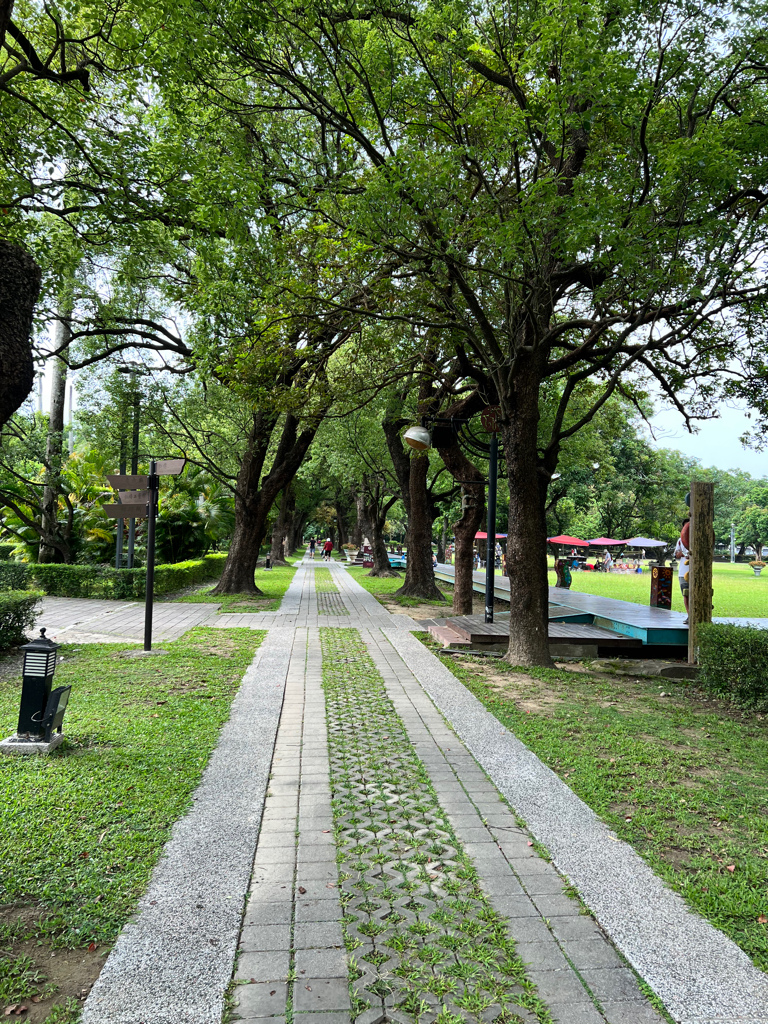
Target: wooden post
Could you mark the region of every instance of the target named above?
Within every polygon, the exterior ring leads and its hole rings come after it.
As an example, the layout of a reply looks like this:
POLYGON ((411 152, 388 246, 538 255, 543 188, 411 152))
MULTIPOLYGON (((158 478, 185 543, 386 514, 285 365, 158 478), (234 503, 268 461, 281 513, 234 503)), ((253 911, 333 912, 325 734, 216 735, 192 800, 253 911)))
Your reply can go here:
POLYGON ((714 510, 714 484, 707 482, 692 482, 690 490, 691 495, 690 550, 689 636, 688 662, 695 665, 697 659, 697 630, 700 624, 712 621, 713 592, 714 510))

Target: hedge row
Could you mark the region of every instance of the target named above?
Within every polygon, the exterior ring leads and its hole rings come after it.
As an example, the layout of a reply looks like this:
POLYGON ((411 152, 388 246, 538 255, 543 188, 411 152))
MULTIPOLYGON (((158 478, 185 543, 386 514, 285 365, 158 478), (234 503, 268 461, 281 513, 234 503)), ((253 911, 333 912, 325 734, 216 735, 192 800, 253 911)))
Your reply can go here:
POLYGON ((15 546, 14 544, 2 542, 0 545, 0 560, 5 560, 10 558, 15 546))
POLYGON ((43 595, 39 592, 25 591, 2 591, 0 595, 0 650, 27 642, 27 631, 34 626, 36 607, 43 595))
MULTIPOLYGON (((91 565, 73 565, 0 562, 0 591, 9 590, 21 591, 33 587, 50 596, 69 597, 98 597, 108 599, 142 599, 145 592, 145 569, 120 569, 91 565)), ((217 578, 222 572, 226 554, 210 554, 201 559, 156 566, 154 592, 155 597, 177 591, 198 583, 217 578)))
POLYGON ((699 627, 699 646, 698 657, 700 668, 699 679, 706 688, 718 696, 726 697, 742 708, 757 710, 768 710, 768 630, 750 628, 728 624, 707 624, 699 627))

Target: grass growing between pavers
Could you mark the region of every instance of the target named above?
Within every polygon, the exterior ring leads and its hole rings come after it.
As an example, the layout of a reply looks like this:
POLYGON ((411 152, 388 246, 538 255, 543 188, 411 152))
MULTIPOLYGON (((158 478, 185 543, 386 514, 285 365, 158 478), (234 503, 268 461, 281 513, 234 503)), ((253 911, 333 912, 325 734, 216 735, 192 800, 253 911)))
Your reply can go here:
POLYGON ((529 979, 502 920, 483 895, 475 869, 452 830, 428 776, 384 687, 384 683, 356 629, 320 629, 335 824, 346 946, 352 957, 350 988, 353 1018, 391 1004, 411 1020, 448 1024, 495 1019, 511 1024, 519 1019, 514 1009, 527 1008, 543 1024, 553 1020, 529 979))
POLYGON ((330 569, 319 566, 314 571, 314 576, 315 588, 317 593, 339 593, 339 589, 333 578, 330 569))
MULTIPOLYGON (((463 656, 440 659, 492 713, 548 765, 697 911, 732 938, 762 970, 768 970, 768 716, 742 712, 709 697, 689 682, 596 674, 583 664, 570 670, 516 669, 501 662, 463 656)), ((432 651, 439 648, 427 634, 416 634, 432 651)))
POLYGON ((450 610, 452 586, 439 580, 435 581, 438 589, 445 593, 446 597, 444 601, 430 600, 418 598, 396 596, 396 592, 404 584, 405 570, 401 570, 401 575, 397 577, 372 577, 368 575, 370 569, 359 567, 353 567, 348 570, 350 574, 362 587, 375 596, 386 606, 391 603, 395 603, 403 607, 412 608, 424 605, 429 605, 435 608, 446 607, 450 610))
MULTIPOLYGON (((225 721, 242 677, 265 633, 245 629, 223 630, 200 627, 163 646, 168 655, 134 659, 121 653, 137 648, 120 645, 74 645, 62 647, 54 684, 74 686, 65 720, 66 742, 49 757, 6 757, 0 760, 0 864, 0 941, 5 954, 0 959, 0 1003, 24 1002, 30 1007, 24 1019, 39 1022, 55 1002, 60 1005, 53 1020, 67 1021, 66 1000, 89 988, 101 968, 106 951, 135 908, 174 822, 185 812, 225 721), (28 1002, 36 994, 44 997, 40 1002, 28 1002)), ((15 731, 20 690, 18 677, 0 682, 0 734, 7 735, 15 731)))
POLYGON ((263 596, 244 594, 222 595, 214 595, 212 591, 216 585, 207 586, 187 595, 173 599, 187 603, 221 603, 220 614, 246 612, 268 612, 277 610, 296 572, 296 565, 274 567, 270 570, 257 569, 255 576, 255 584, 262 592, 263 596))

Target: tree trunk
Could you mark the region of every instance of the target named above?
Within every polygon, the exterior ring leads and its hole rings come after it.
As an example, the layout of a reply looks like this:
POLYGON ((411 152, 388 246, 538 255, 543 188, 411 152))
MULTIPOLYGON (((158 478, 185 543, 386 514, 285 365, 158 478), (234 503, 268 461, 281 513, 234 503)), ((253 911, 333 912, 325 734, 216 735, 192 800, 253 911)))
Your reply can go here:
POLYGON ((302 542, 304 527, 306 523, 307 515, 306 511, 294 511, 291 522, 289 532, 288 550, 287 554, 294 555, 302 542))
POLYGON ((324 415, 324 409, 298 435, 298 420, 290 413, 285 416, 281 437, 270 472, 262 479, 261 474, 278 416, 270 411, 258 411, 254 413, 248 443, 238 476, 235 493, 235 525, 233 537, 222 576, 213 594, 261 594, 254 581, 254 576, 261 546, 267 534, 267 521, 278 493, 290 484, 304 459, 324 415))
POLYGON ((510 639, 506 658, 512 665, 551 666, 548 639, 548 592, 545 507, 548 476, 540 471, 538 463, 537 431, 539 418, 538 401, 538 377, 534 367, 520 367, 512 382, 513 392, 505 404, 502 437, 510 496, 507 550, 507 574, 510 580, 510 639))
POLYGON ((337 518, 338 536, 338 547, 343 550, 344 545, 349 542, 349 538, 344 507, 338 499, 335 504, 337 518))
POLYGON ((30 336, 34 310, 41 284, 41 271, 32 258, 19 246, 0 239, 0 426, 7 422, 28 396, 34 384, 34 369, 30 336))
POLYGON ((290 509, 291 499, 290 488, 285 488, 282 494, 278 515, 274 525, 271 544, 270 558, 272 565, 287 565, 286 558, 286 536, 288 532, 291 515, 290 509))
POLYGON ((383 535, 383 530, 387 513, 398 498, 394 496, 382 506, 380 484, 372 482, 367 478, 363 482, 362 505, 358 506, 358 521, 371 543, 373 567, 367 575, 379 577, 399 577, 399 573, 390 567, 388 555, 383 535))
POLYGON ((438 563, 445 563, 445 554, 447 542, 447 516, 444 514, 441 527, 438 537, 437 546, 437 559, 438 563))
MULTIPOLYGON (((54 356, 51 405, 47 437, 45 485, 43 491, 41 525, 41 541, 38 559, 40 563, 68 562, 72 559, 69 545, 59 536, 58 507, 63 450, 64 415, 67 379, 67 366, 60 357, 54 356)), ((62 310, 62 319, 57 320, 54 332, 54 344, 57 351, 68 345, 71 334, 67 318, 71 312, 71 308, 62 310)))
POLYGON ((434 511, 427 489, 427 479, 429 468, 429 459, 425 456, 417 456, 411 459, 409 478, 409 503, 408 548, 405 580, 402 587, 395 593, 399 596, 415 597, 430 600, 443 600, 443 596, 435 583, 432 559, 432 527, 434 520, 434 511))
POLYGON ((365 503, 363 491, 361 489, 355 492, 356 520, 355 526, 352 532, 352 538, 351 542, 357 544, 358 550, 362 545, 367 528, 365 510, 365 503))

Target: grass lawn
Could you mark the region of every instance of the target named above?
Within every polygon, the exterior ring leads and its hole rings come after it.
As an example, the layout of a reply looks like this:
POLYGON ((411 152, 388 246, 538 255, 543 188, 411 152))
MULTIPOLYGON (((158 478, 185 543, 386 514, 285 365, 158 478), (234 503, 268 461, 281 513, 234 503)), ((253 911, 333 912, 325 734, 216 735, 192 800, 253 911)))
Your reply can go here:
MULTIPOLYGON (((768 971, 768 716, 740 711, 709 697, 689 683, 591 673, 588 663, 569 670, 515 669, 500 661, 461 656, 441 659, 499 720, 519 737, 628 843, 698 912, 736 941, 761 969, 768 971)), ((437 648, 428 634, 417 634, 432 650, 437 648)))
POLYGON ((368 575, 369 569, 361 567, 353 567, 348 570, 350 574, 361 586, 380 600, 382 604, 395 603, 406 608, 415 608, 423 605, 444 606, 452 600, 452 586, 436 579, 437 588, 446 593, 445 601, 430 600, 407 597, 394 597, 395 593, 403 584, 405 576, 405 570, 397 577, 372 577, 368 575))
MULTIPOLYGON (((245 629, 227 630, 197 628, 163 647, 170 653, 164 657, 131 659, 120 654, 134 645, 75 645, 63 647, 55 684, 73 683, 73 690, 65 721, 66 742, 50 757, 4 757, 0 763, 0 864, 0 939, 4 953, 0 960, 0 1007, 23 1000, 29 1008, 25 1021, 74 1020, 71 1000, 96 979, 110 945, 136 906, 174 822, 186 811, 228 713, 239 682, 265 634, 245 629), (47 1017, 56 1003, 55 1017, 47 1017)), ((19 677, 0 679, 0 735, 14 732, 19 703, 19 677)))
MULTIPOLYGON (((714 616, 768 617, 768 576, 755 577, 750 567, 746 564, 715 563, 713 567, 714 616)), ((599 573, 578 571, 572 574, 572 590, 648 605, 650 592, 650 572, 639 574, 599 573)), ((684 611, 684 605, 676 577, 673 582, 673 610, 684 611)), ((555 574, 553 570, 549 573, 550 585, 555 586, 555 574)))
POLYGON ((221 603, 220 613, 276 611, 296 571, 296 565, 278 566, 270 570, 258 569, 255 574, 255 585, 263 592, 263 596, 256 596, 245 594, 223 595, 213 595, 212 591, 216 584, 207 585, 200 589, 172 600, 189 603, 221 603))

